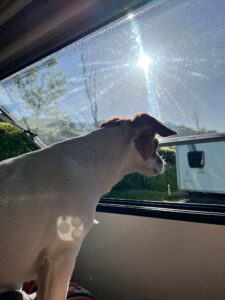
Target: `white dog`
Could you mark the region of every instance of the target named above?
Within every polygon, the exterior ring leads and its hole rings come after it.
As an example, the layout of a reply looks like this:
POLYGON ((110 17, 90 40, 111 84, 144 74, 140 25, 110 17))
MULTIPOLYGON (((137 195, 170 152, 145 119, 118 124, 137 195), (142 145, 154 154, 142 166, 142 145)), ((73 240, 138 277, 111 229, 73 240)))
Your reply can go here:
POLYGON ((87 135, 55 144, 47 148, 4 161, 0 165, 0 292, 11 291, 19 288, 24 281, 37 280, 38 284, 38 300, 65 300, 68 285, 82 241, 93 224, 96 206, 100 198, 128 173, 137 172, 150 176, 161 174, 164 169, 164 163, 157 152, 158 141, 155 137, 156 133, 162 136, 168 136, 176 133, 147 114, 140 114, 131 119, 114 118, 102 124, 101 128, 87 135))

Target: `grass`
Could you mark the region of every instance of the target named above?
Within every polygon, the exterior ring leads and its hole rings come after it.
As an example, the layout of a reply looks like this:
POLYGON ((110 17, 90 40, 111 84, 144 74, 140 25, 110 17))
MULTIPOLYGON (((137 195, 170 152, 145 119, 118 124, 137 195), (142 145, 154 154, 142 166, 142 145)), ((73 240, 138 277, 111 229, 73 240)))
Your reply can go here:
POLYGON ((114 198, 121 199, 140 200, 160 201, 179 201, 183 196, 181 192, 174 192, 169 195, 167 193, 163 192, 152 191, 146 190, 126 190, 122 191, 112 190, 111 192, 105 195, 105 198, 114 198))

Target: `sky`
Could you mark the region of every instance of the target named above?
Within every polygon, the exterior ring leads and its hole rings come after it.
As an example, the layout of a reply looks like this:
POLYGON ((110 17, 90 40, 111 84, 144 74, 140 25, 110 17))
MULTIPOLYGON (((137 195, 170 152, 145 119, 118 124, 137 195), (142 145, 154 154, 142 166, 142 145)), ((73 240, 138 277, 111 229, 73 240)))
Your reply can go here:
MULTIPOLYGON (((204 127, 208 130, 216 130, 220 132, 225 132, 225 1, 221 0, 199 0, 181 1, 156 1, 134 12, 96 32, 68 46, 52 55, 58 59, 58 70, 64 73, 67 79, 67 91, 59 103, 59 110, 77 122, 93 122, 85 84, 85 77, 88 83, 90 98, 96 99, 98 108, 98 120, 104 120, 113 115, 129 117, 138 112, 148 112, 162 121, 194 128, 204 127), (82 56, 85 61, 85 70, 82 60, 82 56)), ((10 100, 4 90, 11 79, 7 79, 1 83, 0 98, 0 103, 10 107, 10 100)), ((13 105, 15 114, 28 114, 23 110, 19 110, 18 103, 22 100, 18 99, 13 105)), ((13 76, 21 76, 25 75, 26 70, 13 76)))

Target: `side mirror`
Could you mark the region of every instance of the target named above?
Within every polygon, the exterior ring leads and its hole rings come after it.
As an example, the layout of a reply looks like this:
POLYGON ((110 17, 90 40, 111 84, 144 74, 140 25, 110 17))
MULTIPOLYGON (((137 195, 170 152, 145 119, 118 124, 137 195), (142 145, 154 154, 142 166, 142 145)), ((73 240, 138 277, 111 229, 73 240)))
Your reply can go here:
POLYGON ((188 159, 188 161, 190 168, 204 168, 205 162, 205 153, 202 151, 191 151, 187 153, 188 159))

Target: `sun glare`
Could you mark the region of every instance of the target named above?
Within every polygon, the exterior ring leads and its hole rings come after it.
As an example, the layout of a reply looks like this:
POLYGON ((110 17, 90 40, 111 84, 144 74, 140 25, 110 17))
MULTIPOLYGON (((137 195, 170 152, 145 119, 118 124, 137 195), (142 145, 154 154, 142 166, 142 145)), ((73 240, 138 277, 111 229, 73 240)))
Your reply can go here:
POLYGON ((131 13, 130 12, 127 16, 127 19, 130 20, 134 18, 134 15, 131 13))
POLYGON ((147 56, 144 54, 142 54, 139 58, 138 62, 137 63, 138 67, 142 68, 145 72, 147 72, 149 68, 150 64, 152 64, 152 62, 153 62, 151 57, 147 56))

